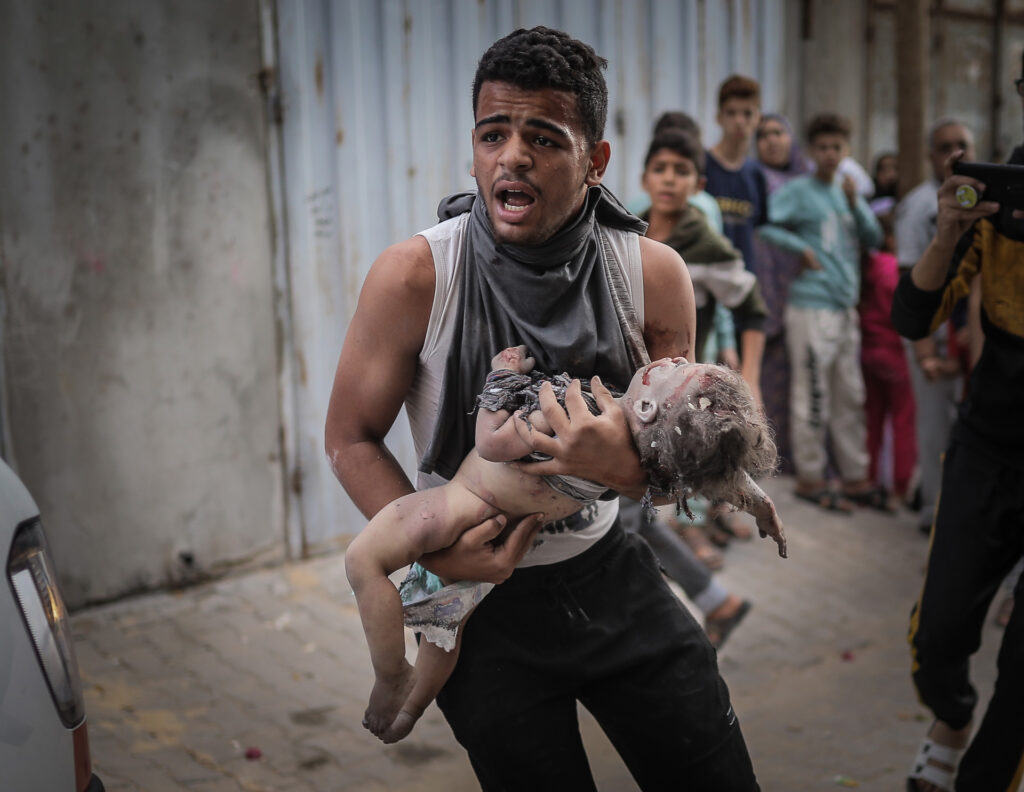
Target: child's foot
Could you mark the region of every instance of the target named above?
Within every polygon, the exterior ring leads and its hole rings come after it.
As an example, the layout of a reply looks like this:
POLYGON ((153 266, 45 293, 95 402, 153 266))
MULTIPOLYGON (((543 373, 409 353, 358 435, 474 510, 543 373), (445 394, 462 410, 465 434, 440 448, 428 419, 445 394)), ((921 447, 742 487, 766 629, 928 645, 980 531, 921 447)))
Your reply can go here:
POLYGON ((415 708, 407 704, 398 714, 390 726, 380 735, 380 739, 386 744, 395 743, 406 737, 411 731, 416 723, 423 713, 422 709, 415 708))
POLYGON ((510 370, 519 373, 527 373, 532 370, 535 364, 534 358, 527 356, 525 344, 520 346, 506 348, 499 353, 492 359, 491 366, 493 371, 506 370, 510 370))
POLYGON ((407 662, 403 661, 403 668, 395 677, 385 680, 378 677, 375 682, 363 720, 363 726, 376 736, 383 739, 383 735, 394 722, 413 689, 415 680, 413 667, 407 662))

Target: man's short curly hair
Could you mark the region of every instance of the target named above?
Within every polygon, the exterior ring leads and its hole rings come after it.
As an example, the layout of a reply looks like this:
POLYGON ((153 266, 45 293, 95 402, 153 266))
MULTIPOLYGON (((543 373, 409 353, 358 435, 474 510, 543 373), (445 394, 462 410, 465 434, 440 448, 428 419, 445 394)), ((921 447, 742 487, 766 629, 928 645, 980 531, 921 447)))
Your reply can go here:
POLYGON ((588 143, 592 145, 602 138, 607 116, 607 87, 601 70, 607 67, 607 61, 596 54, 593 48, 561 31, 539 26, 529 30, 519 29, 494 43, 484 54, 479 61, 473 84, 473 111, 475 116, 481 87, 486 81, 505 82, 524 90, 555 89, 574 94, 584 133, 588 143))

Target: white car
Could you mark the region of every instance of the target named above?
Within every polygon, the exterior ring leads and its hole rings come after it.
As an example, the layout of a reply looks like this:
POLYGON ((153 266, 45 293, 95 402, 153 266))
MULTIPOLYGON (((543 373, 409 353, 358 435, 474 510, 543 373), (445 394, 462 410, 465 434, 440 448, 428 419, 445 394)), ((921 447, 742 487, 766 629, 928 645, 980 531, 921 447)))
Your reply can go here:
POLYGON ((48 550, 37 506, 15 473, 0 459, 0 560, 3 566, 3 581, 0 585, 0 787, 6 792, 103 792, 103 783, 92 773, 83 697, 66 608, 58 587, 51 554, 48 550))

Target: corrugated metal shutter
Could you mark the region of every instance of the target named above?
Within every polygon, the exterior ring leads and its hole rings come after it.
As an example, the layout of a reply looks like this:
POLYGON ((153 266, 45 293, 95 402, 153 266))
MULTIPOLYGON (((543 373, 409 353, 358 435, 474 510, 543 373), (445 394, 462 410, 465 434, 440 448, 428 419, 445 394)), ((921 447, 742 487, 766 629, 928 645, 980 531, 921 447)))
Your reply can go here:
MULTIPOLYGON (((625 201, 637 193, 643 154, 655 116, 666 109, 683 109, 696 117, 713 143, 717 84, 735 70, 761 79, 766 108, 786 108, 797 100, 786 95, 787 77, 783 64, 792 3, 781 0, 719 2, 614 0, 543 2, 539 0, 384 0, 278 0, 279 79, 283 105, 284 190, 287 266, 292 347, 284 352, 293 357, 294 414, 286 419, 300 509, 289 529, 292 551, 313 550, 338 534, 357 533, 364 522, 333 477, 322 453, 323 423, 337 357, 364 278, 374 259, 385 247, 433 224, 438 200, 450 192, 475 186, 470 176, 471 84, 478 58, 493 41, 517 28, 542 24, 562 29, 591 44, 608 61, 610 166, 605 183, 625 201)), ((402 418, 387 442, 409 471, 414 469, 411 441, 402 418)))

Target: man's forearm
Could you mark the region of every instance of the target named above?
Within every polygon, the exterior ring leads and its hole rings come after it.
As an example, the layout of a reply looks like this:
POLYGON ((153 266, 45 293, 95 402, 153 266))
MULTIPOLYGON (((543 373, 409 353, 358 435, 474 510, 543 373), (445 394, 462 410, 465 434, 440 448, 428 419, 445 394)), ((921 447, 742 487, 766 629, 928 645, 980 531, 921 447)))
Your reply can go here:
POLYGON ((914 285, 918 288, 925 291, 936 291, 944 286, 952 257, 955 251, 955 242, 951 244, 936 237, 929 245, 911 271, 911 278, 914 285))
POLYGON ((363 514, 370 519, 388 503, 415 490, 398 461, 382 441, 366 440, 342 447, 338 445, 332 453, 330 461, 335 474, 350 497, 363 514))

